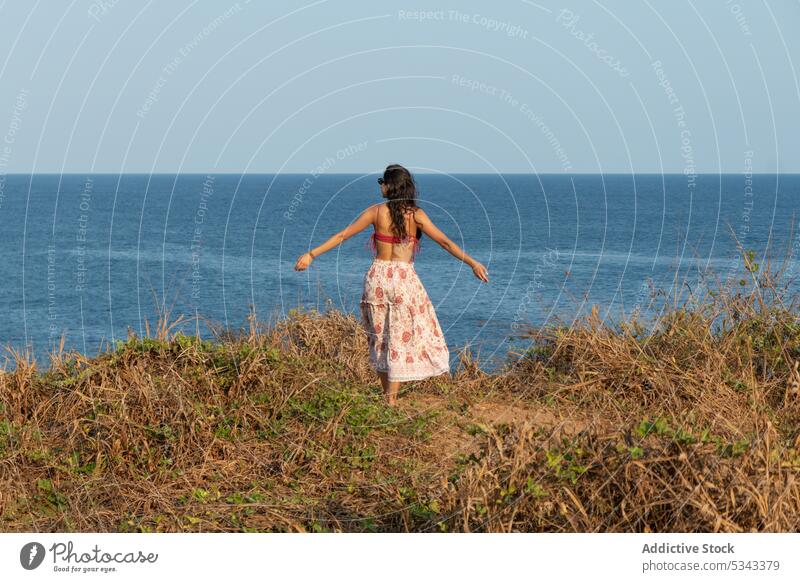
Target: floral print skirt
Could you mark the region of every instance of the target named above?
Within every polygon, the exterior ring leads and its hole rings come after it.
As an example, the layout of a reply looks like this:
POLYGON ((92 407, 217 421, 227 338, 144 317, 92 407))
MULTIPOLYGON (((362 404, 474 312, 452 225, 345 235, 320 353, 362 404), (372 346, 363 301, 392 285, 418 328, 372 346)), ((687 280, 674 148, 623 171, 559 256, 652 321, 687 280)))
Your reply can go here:
POLYGON ((375 259, 364 277, 364 290, 360 304, 363 325, 367 331, 371 363, 377 372, 387 372, 389 381, 408 381, 419 380, 449 372, 449 352, 433 306, 415 270, 413 263, 391 260, 375 259))

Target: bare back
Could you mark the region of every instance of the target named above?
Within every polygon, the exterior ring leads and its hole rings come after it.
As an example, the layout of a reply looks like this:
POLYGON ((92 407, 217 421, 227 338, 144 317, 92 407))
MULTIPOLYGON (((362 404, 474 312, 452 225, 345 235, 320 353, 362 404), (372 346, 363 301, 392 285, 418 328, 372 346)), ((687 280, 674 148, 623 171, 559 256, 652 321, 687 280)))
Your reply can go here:
MULTIPOLYGON (((413 242, 403 243, 392 243, 380 241, 376 241, 377 247, 377 258, 383 260, 396 260, 408 262, 411 261, 413 252, 413 242)), ((382 235, 393 236, 398 236, 398 233, 393 231, 391 217, 389 209, 386 202, 378 206, 376 219, 374 225, 375 231, 382 235)), ((414 217, 414 209, 409 209, 406 214, 406 231, 409 237, 416 237, 418 226, 414 217)))

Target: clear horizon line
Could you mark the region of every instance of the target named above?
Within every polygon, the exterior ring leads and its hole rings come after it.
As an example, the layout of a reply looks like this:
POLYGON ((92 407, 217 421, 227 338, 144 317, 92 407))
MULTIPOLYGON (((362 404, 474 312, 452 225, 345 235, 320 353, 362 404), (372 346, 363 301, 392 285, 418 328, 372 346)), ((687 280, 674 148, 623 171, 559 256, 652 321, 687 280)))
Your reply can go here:
MULTIPOLYGON (((509 175, 525 175, 536 176, 541 175, 556 176, 591 175, 622 175, 626 176, 637 175, 683 176, 758 175, 776 176, 785 175, 800 175, 800 170, 793 171, 763 172, 724 171, 718 172, 697 172, 688 175, 681 171, 671 172, 641 171, 628 172, 614 171, 584 171, 566 172, 546 171, 542 172, 520 171, 476 172, 462 171, 440 172, 411 172, 415 175, 437 176, 458 175, 477 175, 486 176, 509 175)), ((59 172, 46 171, 34 172, 0 172, 0 176, 67 176, 104 175, 112 176, 131 175, 162 176, 191 175, 249 175, 253 176, 266 175, 282 175, 303 176, 312 175, 311 171, 302 172, 298 171, 279 172, 261 171, 233 171, 221 171, 143 172, 139 171, 119 172, 83 172, 79 171, 59 172)), ((318 177, 328 175, 354 176, 377 175, 382 174, 381 170, 365 172, 328 172, 317 174, 318 177)))

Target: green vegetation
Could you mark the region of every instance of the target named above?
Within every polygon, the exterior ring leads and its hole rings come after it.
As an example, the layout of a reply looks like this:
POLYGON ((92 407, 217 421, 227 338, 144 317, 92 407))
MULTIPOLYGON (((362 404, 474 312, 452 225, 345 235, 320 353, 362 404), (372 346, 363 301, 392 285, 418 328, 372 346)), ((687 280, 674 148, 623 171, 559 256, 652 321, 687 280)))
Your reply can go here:
POLYGON ((602 322, 596 310, 578 325, 530 330, 531 345, 496 373, 485 373, 470 353, 463 352, 454 374, 404 386, 399 408, 386 406, 367 360, 366 336, 356 318, 336 312, 293 311, 289 318, 269 328, 256 327, 215 341, 169 332, 173 327, 162 321, 155 337, 130 337, 94 359, 73 353, 55 354, 47 371, 19 353, 14 368, 0 373, 0 531, 235 531, 246 532, 431 531, 797 531, 800 527, 800 324, 795 306, 776 285, 768 268, 746 254, 745 285, 719 286, 683 304, 672 303, 657 322, 602 322))

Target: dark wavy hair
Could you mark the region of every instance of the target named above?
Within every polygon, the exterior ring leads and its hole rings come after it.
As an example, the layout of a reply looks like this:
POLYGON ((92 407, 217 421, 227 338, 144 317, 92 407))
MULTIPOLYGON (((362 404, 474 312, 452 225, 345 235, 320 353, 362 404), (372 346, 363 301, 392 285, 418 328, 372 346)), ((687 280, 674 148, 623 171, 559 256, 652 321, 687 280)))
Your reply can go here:
MULTIPOLYGON (((399 237, 405 239, 408 235, 406 229, 405 214, 409 209, 418 207, 416 201, 417 191, 415 182, 410 172, 400 164, 392 164, 386 167, 383 176, 384 183, 387 187, 386 197, 393 227, 399 237)), ((418 237, 422 235, 418 230, 418 237)))

